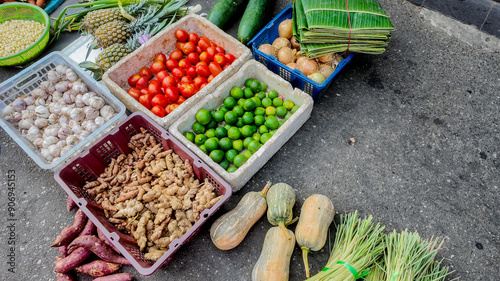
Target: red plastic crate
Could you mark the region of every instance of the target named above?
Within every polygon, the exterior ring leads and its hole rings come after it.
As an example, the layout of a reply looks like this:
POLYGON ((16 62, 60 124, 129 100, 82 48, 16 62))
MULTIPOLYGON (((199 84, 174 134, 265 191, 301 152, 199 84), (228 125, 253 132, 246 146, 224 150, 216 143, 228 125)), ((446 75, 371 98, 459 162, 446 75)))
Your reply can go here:
POLYGON ((180 246, 190 241, 209 217, 213 215, 232 195, 232 187, 198 157, 165 130, 154 122, 142 112, 137 112, 131 115, 114 129, 93 144, 78 157, 74 158, 56 170, 54 177, 58 183, 91 220, 120 251, 125 258, 130 261, 139 273, 143 275, 150 275, 170 261, 177 250, 180 246), (218 195, 224 195, 213 207, 200 213, 200 219, 180 239, 176 239, 169 245, 169 249, 156 263, 145 259, 136 242, 132 236, 121 233, 105 216, 102 207, 91 198, 82 188, 86 181, 93 181, 101 174, 114 157, 131 152, 127 144, 131 137, 140 132, 139 127, 147 129, 157 140, 162 142, 164 150, 172 149, 182 160, 189 159, 193 165, 193 170, 196 178, 202 182, 207 178, 215 188, 218 195))

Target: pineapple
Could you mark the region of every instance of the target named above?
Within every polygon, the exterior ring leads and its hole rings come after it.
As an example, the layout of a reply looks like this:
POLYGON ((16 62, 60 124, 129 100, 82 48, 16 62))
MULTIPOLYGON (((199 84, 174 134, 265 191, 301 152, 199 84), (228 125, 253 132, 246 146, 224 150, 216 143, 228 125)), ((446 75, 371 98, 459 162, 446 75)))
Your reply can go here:
POLYGON ((97 56, 96 60, 96 64, 101 67, 103 71, 107 70, 122 58, 132 52, 128 44, 116 43, 106 48, 97 56))
POLYGON ((128 38, 131 34, 129 30, 128 25, 125 21, 117 20, 106 23, 95 30, 95 34, 94 36, 99 46, 103 48, 106 48, 116 43, 122 43, 126 42, 128 38))
POLYGON ((100 9, 92 11, 86 14, 82 22, 82 26, 85 31, 89 34, 93 35, 96 29, 105 24, 112 21, 123 19, 121 12, 117 9, 111 8, 105 9, 100 9))

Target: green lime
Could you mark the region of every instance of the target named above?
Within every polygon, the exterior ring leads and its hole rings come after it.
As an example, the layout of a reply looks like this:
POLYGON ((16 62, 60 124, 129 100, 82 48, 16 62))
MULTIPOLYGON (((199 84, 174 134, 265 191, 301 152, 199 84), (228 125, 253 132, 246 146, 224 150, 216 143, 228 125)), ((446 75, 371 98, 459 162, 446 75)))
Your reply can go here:
POLYGON ((227 137, 225 137, 219 140, 219 147, 224 151, 226 151, 232 148, 232 141, 227 137))
POLYGON ((207 151, 211 151, 215 150, 219 148, 219 144, 217 139, 213 138, 210 138, 206 140, 204 144, 207 150, 207 151))
POLYGON ((240 117, 239 117, 235 125, 236 127, 241 128, 246 124, 243 123, 243 119, 240 117))
POLYGON ((218 110, 214 113, 213 118, 214 120, 219 123, 220 121, 221 123, 224 119, 224 112, 220 110, 218 110))
POLYGON ((225 159, 223 160, 218 164, 225 170, 228 168, 229 168, 230 164, 228 160, 225 159))
POLYGON ((284 118, 288 112, 288 111, 284 106, 280 106, 276 108, 276 113, 277 117, 282 118, 284 118))
POLYGON ((301 106, 296 105, 292 107, 291 112, 292 114, 296 112, 299 108, 301 106))
POLYGON ((265 98, 266 96, 266 95, 265 91, 261 91, 259 92, 255 95, 255 96, 259 98, 261 100, 265 98))
POLYGON ((228 108, 228 109, 232 109, 236 104, 236 99, 234 97, 230 96, 231 97, 226 97, 224 100, 224 106, 228 108))
POLYGON ((217 123, 213 118, 206 126, 207 129, 215 129, 217 127, 217 123))
POLYGON ((224 114, 229 111, 229 109, 223 105, 218 109, 218 110, 223 112, 224 114))
POLYGON ((253 110, 256 106, 255 101, 251 99, 247 99, 244 104, 243 106, 244 110, 249 111, 253 110))
POLYGON ((261 134, 268 133, 269 130, 268 129, 265 125, 261 125, 258 130, 259 133, 261 134))
POLYGON ((238 117, 236 113, 233 111, 229 111, 225 113, 224 118, 225 122, 228 124, 233 124, 237 122, 238 121, 238 117))
POLYGON ((256 115, 254 118, 254 122, 256 126, 260 126, 264 124, 265 120, 265 117, 261 115, 256 115))
POLYGON ((226 131, 230 129, 232 126, 233 125, 227 124, 225 126, 224 124, 224 129, 225 127, 226 131))
POLYGON ((196 135, 192 132, 186 132, 185 134, 184 132, 184 137, 190 141, 190 142, 194 142, 195 136, 196 135))
POLYGON ((285 116, 284 120, 286 121, 287 120, 292 116, 292 113, 287 113, 285 116))
MULTIPOLYGON (((240 128, 232 126, 228 131, 228 137, 233 140, 238 140, 240 138, 241 134, 239 129, 240 128)), ((234 142, 233 145, 234 147, 234 142)))
POLYGON ((211 120, 212 119, 210 111, 206 109, 200 109, 196 114, 195 116, 197 121, 202 125, 207 125, 211 120))
POLYGON ((204 144, 203 144, 199 146, 200 150, 204 152, 206 154, 208 154, 208 152, 204 144))
POLYGON ((267 106, 269 107, 266 107, 266 115, 269 116, 274 116, 276 114, 276 110, 275 107, 271 106, 267 106))
POLYGON ((254 114, 251 112, 245 112, 242 117, 243 123, 247 125, 252 124, 254 121, 254 114))
POLYGON ((254 133, 252 137, 253 137, 254 140, 259 141, 260 141, 261 134, 259 132, 255 132, 257 133, 254 133))
POLYGON ((273 130, 278 128, 279 126, 278 119, 274 116, 268 116, 264 124, 268 129, 273 130))
POLYGON ((246 125, 241 128, 241 132, 244 138, 245 137, 250 137, 252 136, 254 132, 253 128, 249 125, 246 125))
POLYGON ((263 135, 262 133, 260 140, 261 144, 264 144, 272 137, 270 133, 264 133, 263 135))
POLYGON ((227 170, 227 172, 232 173, 236 171, 237 169, 237 167, 235 166, 230 166, 227 170))
POLYGON ((209 155, 211 159, 217 163, 220 163, 224 158, 224 152, 221 150, 217 150, 219 149, 211 151, 210 155, 209 155))
POLYGON ((266 92, 264 91, 266 91, 268 87, 266 83, 265 82, 261 82, 260 81, 261 85, 260 91, 266 92))
POLYGON ((256 108, 257 107, 261 106, 261 99, 259 99, 259 98, 255 96, 250 99, 253 100, 255 104, 256 108))
POLYGON ((247 148, 253 153, 254 153, 262 146, 259 141, 257 141, 252 138, 252 141, 249 143, 247 148))
POLYGON ((247 99, 248 99, 254 96, 254 93, 251 88, 248 87, 243 89, 244 94, 244 98, 247 99))
POLYGON ((212 117, 212 119, 216 111, 215 109, 211 110, 210 109, 210 113, 212 117))
POLYGON ((232 163, 236 155, 240 154, 239 153, 237 150, 233 149, 228 149, 230 150, 226 151, 225 156, 228 161, 232 163))
POLYGON ((245 87, 250 87, 252 81, 254 81, 254 79, 252 78, 248 78, 245 82, 245 87))
POLYGON ((276 133, 277 129, 273 129, 275 130, 272 130, 268 133, 272 136, 276 133))
POLYGON ((290 100, 286 100, 283 102, 283 106, 289 110, 291 110, 293 108, 294 104, 294 102, 290 100))
POLYGON ((261 103, 263 107, 267 107, 272 105, 272 99, 268 98, 270 97, 266 97, 262 99, 261 98, 261 103))
POLYGON ((243 154, 244 157, 245 155, 245 158, 249 159, 253 154, 250 150, 246 150, 243 154))
POLYGON ((206 129, 205 126, 201 125, 201 124, 197 122, 192 125, 192 129, 195 134, 202 134, 204 133, 206 129))
POLYGON ((236 156, 235 157, 233 161, 234 165, 238 168, 242 166, 247 160, 247 158, 243 155, 239 154, 236 156))
POLYGON ((268 97, 273 100, 274 99, 278 97, 279 95, 277 91, 273 90, 271 90, 270 92, 269 90, 268 97))
POLYGON ((207 139, 207 137, 203 134, 198 134, 197 136, 196 134, 195 140, 195 144, 199 146, 203 144, 204 144, 207 139))
POLYGON ((261 91, 261 83, 259 81, 255 80, 250 83, 250 87, 253 92, 256 93, 260 91, 261 91))
POLYGON ((279 127, 280 127, 284 124, 285 120, 279 120, 278 123, 279 123, 279 127))
POLYGON ((276 107, 282 106, 283 104, 283 100, 281 98, 277 97, 278 98, 274 98, 272 102, 274 103, 272 104, 276 107))
POLYGON ((240 87, 236 87, 236 86, 231 89, 230 94, 233 98, 237 100, 238 99, 242 98, 244 96, 243 91, 240 87))
POLYGON ((256 107, 254 111, 254 115, 264 115, 265 113, 265 108, 258 106, 260 107, 256 107))
POLYGON ((225 129, 225 128, 221 126, 222 127, 217 127, 215 130, 215 136, 220 139, 221 138, 226 137, 227 135, 227 129, 225 129))
POLYGON ((246 100, 245 98, 240 98, 242 99, 238 99, 237 104, 237 105, 242 107, 244 103, 246 100))
POLYGON ((240 152, 241 151, 243 150, 243 141, 239 139, 238 139, 234 141, 233 142, 233 149, 234 149, 240 152))
POLYGON ((243 145, 246 149, 247 148, 249 143, 254 140, 253 139, 252 137, 246 137, 243 141, 243 145))
MULTIPOLYGON (((233 109, 233 110, 237 115, 238 116, 240 117, 243 116, 245 111, 244 111, 243 107, 238 105, 239 106, 235 106, 233 109)), ((241 98, 240 100, 242 100, 241 98)))
POLYGON ((216 137, 215 136, 215 129, 211 128, 211 129, 206 130, 205 134, 207 137, 208 138, 216 137))

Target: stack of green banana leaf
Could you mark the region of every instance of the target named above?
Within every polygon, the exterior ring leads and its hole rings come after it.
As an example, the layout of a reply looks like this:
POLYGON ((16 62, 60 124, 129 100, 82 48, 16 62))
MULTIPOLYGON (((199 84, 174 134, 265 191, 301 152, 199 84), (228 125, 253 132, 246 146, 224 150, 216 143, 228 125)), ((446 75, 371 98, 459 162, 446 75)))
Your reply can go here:
POLYGON ((394 28, 384 10, 376 0, 296 0, 293 7, 294 36, 296 41, 300 43, 302 52, 306 54, 309 58, 315 58, 327 54, 347 51, 370 54, 380 54, 385 51, 391 36, 391 32, 394 28))

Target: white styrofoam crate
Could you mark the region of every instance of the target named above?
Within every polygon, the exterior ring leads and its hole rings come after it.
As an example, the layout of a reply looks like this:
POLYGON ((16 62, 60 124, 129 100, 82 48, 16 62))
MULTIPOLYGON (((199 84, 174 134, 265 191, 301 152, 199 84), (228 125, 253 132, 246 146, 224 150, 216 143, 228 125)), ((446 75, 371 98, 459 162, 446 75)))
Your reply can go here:
POLYGON ((227 34, 215 25, 206 19, 198 15, 188 15, 159 33, 153 37, 142 46, 121 60, 106 72, 103 76, 103 80, 109 89, 131 112, 142 111, 159 124, 167 128, 174 122, 184 113, 207 95, 211 93, 224 81, 235 74, 245 62, 249 60, 252 56, 251 50, 234 38, 227 34), (150 66, 154 59, 155 55, 161 52, 168 56, 170 52, 176 49, 176 42, 175 31, 178 29, 184 29, 189 33, 193 32, 206 37, 220 46, 228 53, 233 54, 237 59, 227 68, 218 75, 206 86, 197 93, 188 99, 168 115, 162 118, 155 115, 129 95, 127 92, 130 87, 127 81, 130 76, 138 72, 142 66, 150 66))
POLYGON ((251 59, 243 65, 238 73, 234 75, 219 86, 211 95, 207 96, 200 102, 194 106, 169 127, 169 131, 179 140, 204 161, 232 186, 233 191, 239 191, 261 167, 290 139, 307 120, 311 115, 313 104, 313 100, 311 96, 296 88, 294 89, 291 84, 256 61, 251 59), (252 78, 267 84, 269 90, 276 90, 279 94, 292 101, 301 107, 276 131, 276 133, 239 168, 234 173, 229 173, 202 151, 193 143, 184 137, 184 133, 191 130, 192 125, 196 122, 195 114, 198 110, 203 109, 211 110, 216 109, 222 105, 225 98, 229 96, 231 88, 235 86, 242 87, 248 78, 252 78))

